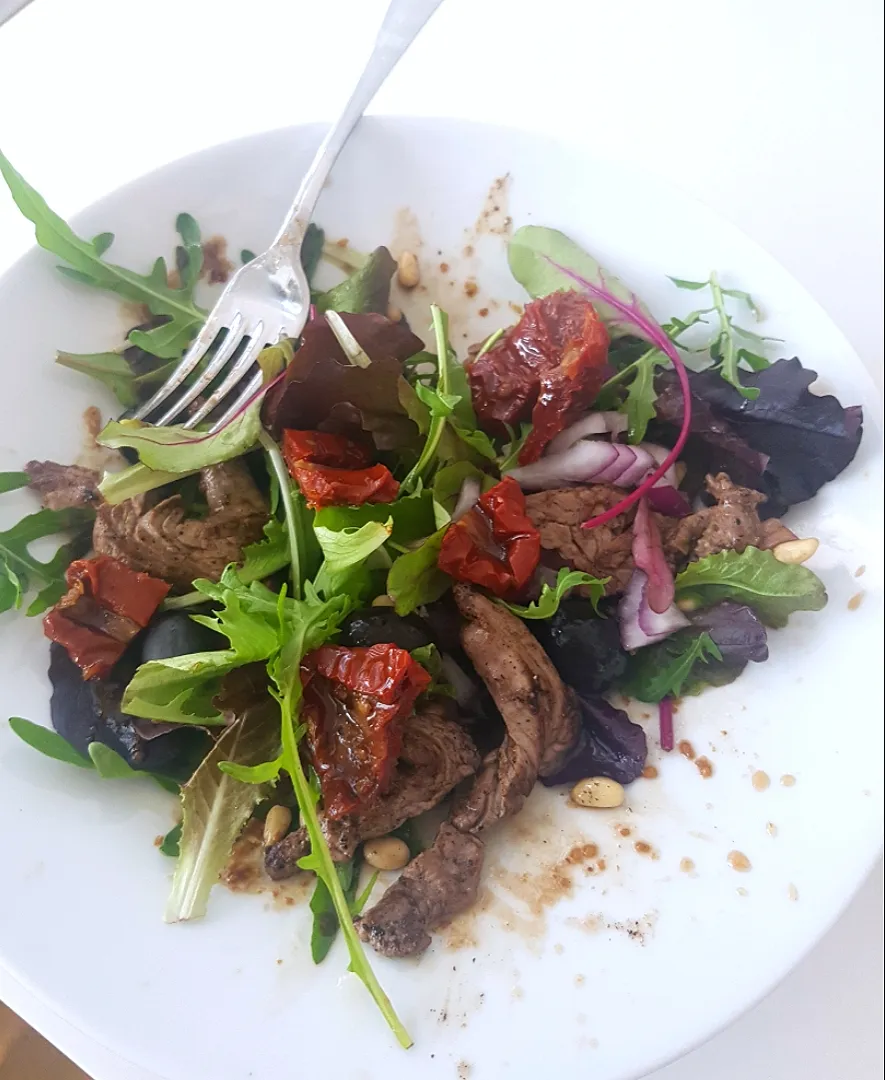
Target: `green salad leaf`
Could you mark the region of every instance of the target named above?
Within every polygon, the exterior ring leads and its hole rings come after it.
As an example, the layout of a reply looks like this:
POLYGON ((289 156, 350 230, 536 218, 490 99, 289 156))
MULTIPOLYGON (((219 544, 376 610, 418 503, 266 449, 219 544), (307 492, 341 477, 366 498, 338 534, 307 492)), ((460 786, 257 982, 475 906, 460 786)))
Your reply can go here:
POLYGON ((366 503, 356 507, 339 506, 323 508, 316 512, 314 523, 316 529, 322 528, 338 532, 350 529, 357 529, 369 522, 392 522, 391 541, 400 546, 408 545, 428 535, 435 527, 433 511, 433 493, 422 489, 411 495, 400 497, 390 504, 366 503))
POLYGON ((9 726, 17 736, 31 747, 49 758, 86 769, 95 769, 93 761, 76 751, 63 737, 53 730, 42 726, 21 717, 10 717, 9 726))
POLYGON ((182 834, 182 824, 178 823, 164 837, 158 848, 160 853, 168 857, 177 858, 180 854, 180 842, 182 834))
POLYGON ((27 615, 40 614, 55 603, 66 591, 65 573, 69 565, 83 547, 83 543, 77 538, 60 546, 52 558, 44 562, 31 555, 29 547, 34 541, 60 533, 83 533, 91 524, 94 518, 94 511, 84 508, 72 508, 60 510, 44 509, 28 515, 7 530, 0 532, 0 612, 21 607, 26 596, 34 589, 39 590, 27 609, 27 615))
POLYGON ((711 555, 690 564, 675 578, 677 599, 693 602, 698 607, 707 607, 721 600, 729 599, 747 605, 769 626, 776 628, 785 626, 790 615, 798 611, 818 611, 826 605, 827 595, 823 582, 805 566, 780 563, 771 552, 749 547, 740 553, 730 550, 711 555))
POLYGON ((20 471, 0 472, 0 493, 5 493, 11 491, 20 489, 29 485, 30 481, 30 477, 26 472, 20 471))
POLYGON ((188 287, 177 288, 169 285, 166 262, 161 258, 156 261, 149 274, 142 275, 106 261, 101 256, 107 249, 107 234, 102 234, 94 240, 85 240, 75 234, 68 224, 49 208, 45 201, 13 167, 6 157, 0 152, 0 171, 17 205, 25 217, 34 224, 36 240, 41 247, 62 259, 69 265, 61 268, 68 276, 79 282, 111 291, 132 302, 144 304, 155 315, 169 317, 171 324, 192 337, 205 320, 205 313, 193 304, 188 287))
POLYGON ((722 660, 721 652, 707 632, 697 634, 691 630, 676 634, 657 643, 638 650, 629 658, 627 670, 618 685, 623 692, 643 702, 656 703, 669 696, 679 696, 698 675, 702 676, 699 666, 708 663, 710 659, 722 660))
POLYGON ((417 548, 401 555, 395 560, 389 571, 387 581, 387 593, 395 602, 395 612, 403 617, 421 606, 437 601, 451 587, 452 579, 437 567, 442 540, 447 528, 443 527, 429 537, 417 548))
POLYGON ((371 313, 386 314, 388 309, 391 278, 396 269, 396 264, 387 247, 379 247, 370 254, 365 264, 340 283, 317 297, 315 303, 318 312, 322 313, 328 310, 349 313, 371 313))
POLYGON ((498 601, 511 612, 523 619, 534 620, 551 618, 558 610, 561 600, 575 587, 585 587, 589 589, 589 597, 595 609, 605 594, 605 585, 609 579, 598 579, 589 574, 579 571, 571 571, 564 567, 558 571, 556 582, 553 588, 545 582, 538 600, 525 606, 498 601))
POLYGON ((104 352, 92 354, 76 354, 65 352, 57 352, 56 361, 59 365, 92 377, 107 387, 125 408, 133 408, 138 402, 138 380, 129 364, 120 352, 104 352))
MULTIPOLYGON (((628 308, 639 310, 653 321, 649 312, 638 301, 634 293, 614 275, 602 267, 595 259, 559 230, 538 226, 522 226, 513 234, 508 247, 508 259, 512 275, 534 299, 558 291, 575 289, 575 281, 561 270, 559 266, 568 268, 584 279, 596 285, 619 300, 624 300, 628 308)), ((594 298, 593 306, 605 323, 612 337, 635 336, 637 332, 635 323, 622 312, 599 298, 594 298)))
POLYGON ((180 853, 165 914, 165 921, 173 922, 202 917, 205 913, 209 895, 228 859, 232 846, 257 805, 266 793, 262 786, 240 781, 218 768, 219 763, 225 760, 251 766, 279 751, 279 726, 275 709, 269 701, 269 708, 251 711, 227 728, 182 790, 182 820, 179 847, 180 853))
POLYGON ((315 525, 314 530, 325 558, 313 584, 320 595, 330 599, 337 593, 345 592, 355 600, 364 598, 362 584, 366 581, 367 561, 390 537, 393 527, 391 518, 385 522, 369 521, 358 528, 338 531, 315 525))
MULTIPOLYGON (((340 927, 337 913, 330 893, 321 879, 317 879, 314 891, 309 904, 313 919, 311 938, 311 952, 314 963, 319 964, 325 959, 334 941, 340 927)), ((378 872, 373 873, 363 892, 357 895, 362 859, 356 855, 352 860, 335 866, 351 916, 355 917, 363 910, 378 878, 378 872)))

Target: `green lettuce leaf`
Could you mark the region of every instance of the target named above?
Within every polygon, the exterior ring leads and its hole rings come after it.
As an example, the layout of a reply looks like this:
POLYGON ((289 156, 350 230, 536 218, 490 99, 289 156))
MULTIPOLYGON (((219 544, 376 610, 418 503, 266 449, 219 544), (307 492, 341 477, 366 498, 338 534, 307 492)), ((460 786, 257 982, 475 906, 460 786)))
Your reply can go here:
POLYGON ((222 735, 182 790, 182 822, 179 849, 180 853, 165 914, 165 921, 173 922, 202 917, 205 913, 209 894, 229 858, 233 845, 256 806, 267 793, 262 786, 241 782, 218 768, 219 763, 226 760, 245 765, 254 764, 277 752, 279 747, 279 726, 276 708, 253 710, 230 726, 222 735))
POLYGON ((63 737, 53 730, 42 726, 21 717, 9 717, 9 725, 13 732, 25 743, 47 757, 85 769, 95 769, 93 761, 76 751, 63 737))
POLYGON ((318 296, 315 301, 317 310, 321 313, 329 310, 348 313, 370 313, 387 314, 391 279, 397 265, 386 247, 378 247, 368 258, 364 265, 339 284, 318 296))
MULTIPOLYGON (((627 304, 628 308, 638 309, 652 322, 652 316, 631 290, 613 274, 603 268, 596 260, 560 231, 540 226, 523 226, 514 233, 508 246, 508 259, 511 273, 534 299, 558 291, 575 289, 575 282, 553 263, 562 265, 627 304)), ((635 323, 626 317, 624 313, 599 298, 594 298, 593 306, 605 323, 612 337, 635 336, 637 332, 635 323)))
POLYGON ((710 659, 721 660, 721 653, 708 633, 687 632, 674 635, 656 644, 637 650, 629 659, 627 671, 619 682, 619 688, 626 694, 643 702, 656 703, 669 696, 679 696, 698 675, 698 666, 708 663, 710 659))
POLYGON ((692 602, 698 607, 707 607, 721 600, 729 599, 748 605, 765 624, 776 628, 785 626, 791 614, 798 611, 818 611, 826 605, 827 597, 824 585, 816 575, 804 566, 780 563, 771 552, 749 547, 740 553, 730 550, 708 556, 688 565, 676 578, 676 595, 678 599, 692 602))
POLYGON ((608 579, 598 579, 584 572, 572 571, 562 567, 558 572, 554 588, 544 582, 539 599, 526 606, 497 601, 521 619, 548 619, 556 613, 562 599, 574 588, 583 586, 589 589, 589 597, 595 609, 605 593, 605 586, 608 579))
POLYGON ((329 507, 318 510, 314 519, 314 526, 338 532, 348 529, 356 529, 371 521, 384 523, 388 521, 392 522, 391 542, 403 546, 408 545, 428 535, 435 527, 433 511, 433 493, 421 489, 412 495, 401 497, 389 504, 367 503, 357 507, 329 507))
POLYGON ((441 597, 451 587, 452 579, 437 567, 442 540, 446 530, 445 526, 430 536, 416 549, 400 555, 391 566, 387 580, 387 593, 394 599, 396 613, 402 616, 408 614, 419 607, 433 602, 441 597))
POLYGON ((362 589, 354 589, 354 570, 362 578, 360 571, 366 571, 366 561, 390 538, 393 526, 392 519, 388 518, 387 522, 369 521, 359 528, 336 531, 315 524, 314 531, 325 558, 313 584, 320 595, 330 599, 337 593, 346 592, 355 599, 362 589))

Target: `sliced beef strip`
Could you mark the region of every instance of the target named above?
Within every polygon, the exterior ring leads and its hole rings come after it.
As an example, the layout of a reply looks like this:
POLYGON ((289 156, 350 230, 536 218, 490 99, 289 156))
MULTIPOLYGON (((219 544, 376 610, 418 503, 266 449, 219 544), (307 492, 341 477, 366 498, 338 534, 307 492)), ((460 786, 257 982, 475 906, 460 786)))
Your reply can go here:
POLYGON ((462 645, 490 691, 507 727, 503 744, 486 756, 470 792, 457 801, 452 814, 452 823, 463 831, 475 831, 516 814, 521 808, 539 775, 554 773, 573 746, 579 730, 579 718, 573 695, 565 686, 540 644, 519 619, 501 606, 467 586, 458 583, 454 590, 456 602, 467 621, 462 631, 462 645))
POLYGON ((757 507, 766 500, 766 496, 752 489, 735 485, 724 472, 706 478, 706 489, 716 501, 716 505, 699 511, 679 521, 674 529, 670 531, 666 542, 672 550, 698 559, 727 550, 741 551, 750 546, 769 549, 784 541, 795 539, 795 535, 775 517, 761 522, 757 507))
MULTIPOLYGON (((362 814, 337 820, 322 819, 322 826, 334 860, 340 862, 349 860, 361 841, 385 836, 409 820, 433 808, 461 781, 474 773, 480 762, 479 755, 464 727, 448 716, 444 705, 432 701, 410 718, 404 730, 402 752, 388 793, 362 814)), ((266 850, 265 867, 270 877, 278 880, 296 873, 298 859, 308 852, 310 847, 306 829, 300 828, 266 850)))
POLYGON ((101 496, 98 490, 101 477, 97 471, 76 465, 62 465, 52 461, 35 461, 27 462, 24 470, 29 477, 29 486, 40 495, 43 507, 52 510, 94 506, 101 502, 101 496))
POLYGON ((633 570, 632 547, 632 522, 636 512, 633 508, 603 525, 588 530, 581 528, 583 522, 610 509, 624 498, 625 492, 608 485, 597 485, 555 489, 528 495, 526 499, 526 513, 540 532, 543 560, 549 564, 567 565, 602 579, 609 578, 606 590, 609 594, 622 592, 626 588, 633 570))
POLYGON ((449 823, 443 823, 432 846, 409 863, 398 879, 372 908, 356 922, 360 937, 382 955, 393 958, 409 956, 423 952, 431 942, 430 931, 472 905, 476 898, 484 852, 483 842, 474 835, 462 832, 449 823))
MULTIPOLYGON (((632 525, 635 514, 634 507, 603 525, 588 529, 580 527, 584 521, 609 509, 623 499, 625 493, 607 484, 549 490, 526 496, 527 514, 540 532, 543 556, 548 564, 566 565, 601 578, 610 578, 605 590, 608 594, 623 593, 633 572, 632 525)), ((725 473, 707 477, 706 487, 718 504, 680 519, 653 514, 661 535, 665 557, 671 568, 678 571, 687 561, 728 549, 742 550, 749 545, 767 549, 795 536, 778 519, 760 520, 757 507, 766 497, 751 489, 734 485, 725 473)))
POLYGON ((241 461, 230 461, 202 469, 199 482, 210 512, 205 518, 187 518, 181 498, 175 495, 152 506, 149 495, 141 495, 114 506, 104 505, 99 508, 93 533, 95 552, 117 558, 133 569, 164 579, 180 590, 189 590, 195 578, 202 577, 217 580, 227 564, 239 561, 243 547, 260 539, 270 511, 245 466, 241 461))

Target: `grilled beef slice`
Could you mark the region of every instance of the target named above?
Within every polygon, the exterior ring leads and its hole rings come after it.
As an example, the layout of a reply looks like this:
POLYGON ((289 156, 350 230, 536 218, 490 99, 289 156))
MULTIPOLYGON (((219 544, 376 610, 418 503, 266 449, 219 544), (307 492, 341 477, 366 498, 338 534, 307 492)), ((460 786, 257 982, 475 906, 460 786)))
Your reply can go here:
POLYGON ((102 500, 98 488, 101 478, 97 471, 76 465, 65 466, 52 461, 29 461, 24 470, 29 477, 29 487, 40 495, 43 507, 52 510, 94 506, 102 500))
POLYGON ((152 506, 149 495, 140 495, 114 506, 104 505, 99 509, 93 533, 95 551, 119 559, 131 568, 168 581, 177 589, 188 590, 195 578, 218 579, 227 564, 239 561, 243 547, 260 539, 269 510, 242 461, 229 461, 202 469, 199 482, 210 511, 205 518, 186 518, 182 499, 176 495, 152 506))
POLYGON ((443 823, 432 846, 409 863, 398 879, 383 896, 357 923, 360 937, 382 955, 389 957, 402 957, 422 953, 431 942, 429 931, 472 905, 475 901, 483 858, 483 842, 474 835, 462 832, 449 823, 443 823))
POLYGON ((507 727, 503 744, 487 755, 469 793, 458 801, 451 816, 454 826, 465 831, 475 831, 518 813, 539 776, 555 772, 575 742, 579 728, 579 716, 572 693, 565 686, 535 637, 516 616, 472 588, 458 583, 453 591, 460 610, 467 621, 462 633, 463 647, 488 687, 507 727))
MULTIPOLYGON (((434 807, 461 781, 475 772, 479 764, 479 756, 469 736, 461 725, 448 717, 443 704, 434 702, 427 705, 409 719, 403 733, 403 746, 389 792, 362 813, 334 821, 322 819, 323 830, 335 861, 348 861, 361 841, 385 836, 407 821, 434 807)), ((298 859, 310 850, 305 828, 300 828, 266 850, 265 867, 270 877, 278 880, 295 874, 298 859)))

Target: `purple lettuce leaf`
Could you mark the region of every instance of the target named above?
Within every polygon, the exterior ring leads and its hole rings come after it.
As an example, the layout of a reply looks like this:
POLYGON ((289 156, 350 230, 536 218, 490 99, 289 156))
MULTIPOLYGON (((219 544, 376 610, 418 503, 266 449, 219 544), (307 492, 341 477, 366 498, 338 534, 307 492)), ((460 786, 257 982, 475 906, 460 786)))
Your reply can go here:
POLYGON ((586 777, 605 776, 624 784, 632 783, 641 773, 647 760, 647 740, 643 728, 630 720, 626 712, 616 708, 603 698, 578 696, 582 724, 578 742, 572 754, 556 773, 541 780, 547 786, 572 784, 586 777))
MULTIPOLYGON (((690 375, 693 409, 692 432, 683 456, 698 491, 704 473, 725 470, 735 482, 754 487, 767 495, 767 502, 760 507, 762 517, 780 516, 792 506, 810 499, 826 483, 838 476, 855 457, 862 435, 863 413, 859 406, 844 408, 834 396, 812 394, 809 389, 817 373, 803 367, 797 358, 778 360, 765 370, 745 374, 745 385, 759 387, 759 397, 749 401, 712 371, 690 375)), ((681 422, 681 397, 671 375, 664 373, 658 378, 658 415, 666 428, 655 436, 673 443, 673 429, 681 422)))
POLYGON ((701 679, 694 689, 700 689, 701 684, 724 685, 739 677, 749 662, 765 662, 769 656, 766 628, 750 607, 730 601, 722 601, 710 607, 693 613, 689 617, 693 629, 707 632, 721 653, 721 659, 710 658, 703 667, 697 666, 696 673, 701 679))

